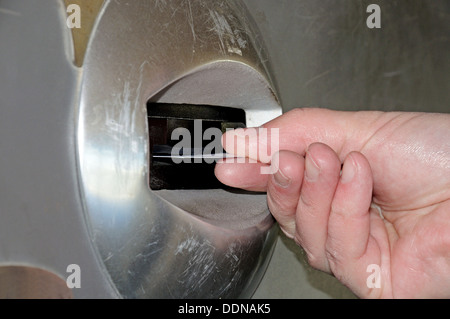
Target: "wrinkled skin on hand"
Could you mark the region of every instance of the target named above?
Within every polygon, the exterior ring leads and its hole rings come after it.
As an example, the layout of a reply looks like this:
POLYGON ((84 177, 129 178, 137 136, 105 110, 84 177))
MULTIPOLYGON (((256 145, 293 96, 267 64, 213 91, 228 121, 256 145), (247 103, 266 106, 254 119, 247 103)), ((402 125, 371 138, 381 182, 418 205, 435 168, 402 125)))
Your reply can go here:
MULTIPOLYGON (((279 128, 279 153, 272 153, 276 174, 262 175, 260 168, 271 164, 257 163, 228 163, 226 159, 216 165, 216 175, 224 184, 246 190, 267 192, 268 207, 285 233, 304 248, 311 266, 334 275, 361 298, 450 298, 450 114, 360 112, 340 112, 321 109, 296 109, 264 125, 264 129, 279 128), (381 268, 380 288, 367 285, 369 265, 377 265, 381 268)), ((258 143, 244 138, 242 132, 228 132, 223 138, 223 144, 227 145, 227 139, 235 139, 238 149, 226 150, 239 156, 249 156, 258 143)))

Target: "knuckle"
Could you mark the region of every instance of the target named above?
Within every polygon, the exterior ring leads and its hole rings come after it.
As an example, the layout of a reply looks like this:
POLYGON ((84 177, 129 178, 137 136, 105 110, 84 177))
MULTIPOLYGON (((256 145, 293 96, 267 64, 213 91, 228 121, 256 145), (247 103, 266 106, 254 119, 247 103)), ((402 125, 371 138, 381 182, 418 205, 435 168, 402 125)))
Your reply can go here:
POLYGON ((297 245, 301 247, 303 251, 306 256, 306 259, 309 265, 313 268, 323 271, 328 271, 327 267, 325 266, 326 262, 323 257, 317 251, 313 252, 313 250, 306 244, 304 239, 297 233, 294 238, 295 241, 297 245))
POLYGON ((323 262, 321 258, 319 258, 315 255, 309 252, 306 252, 307 260, 308 260, 308 264, 312 267, 316 269, 322 270, 323 264, 323 262))
POLYGON ((287 238, 295 240, 296 229, 295 224, 294 222, 285 222, 287 223, 280 224, 280 228, 287 238))
POLYGON ((292 212, 295 211, 295 207, 292 202, 283 197, 283 195, 276 191, 269 191, 267 194, 267 198, 269 209, 273 214, 285 216, 290 215, 292 215, 292 212))
POLYGON ((306 196, 303 191, 300 196, 300 200, 305 208, 310 208, 314 207, 314 202, 310 196, 306 196))
POLYGON ((325 255, 329 265, 330 269, 333 273, 338 273, 338 269, 342 268, 342 257, 340 253, 339 254, 340 249, 335 246, 328 243, 327 244, 325 248, 325 255))

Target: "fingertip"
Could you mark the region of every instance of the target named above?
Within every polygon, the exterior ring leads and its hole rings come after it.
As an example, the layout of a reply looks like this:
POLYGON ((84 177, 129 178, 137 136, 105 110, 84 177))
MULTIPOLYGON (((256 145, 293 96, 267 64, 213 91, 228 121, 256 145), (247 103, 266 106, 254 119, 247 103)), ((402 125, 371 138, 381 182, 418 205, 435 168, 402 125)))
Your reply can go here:
POLYGON ((358 152, 351 152, 346 157, 344 161, 339 183, 336 190, 332 209, 335 211, 344 213, 345 212, 347 216, 365 215, 368 211, 372 201, 373 183, 372 171, 369 163, 365 156, 358 152))
POLYGON ((256 158, 252 158, 256 160, 258 159, 254 156, 254 150, 257 150, 259 140, 258 137, 258 132, 256 128, 239 128, 235 129, 227 130, 222 136, 222 145, 224 149, 227 153, 241 157, 254 157, 256 158))
POLYGON ((320 173, 324 179, 331 179, 334 185, 335 180, 337 181, 341 167, 341 163, 338 156, 334 150, 327 145, 322 143, 314 143, 309 145, 306 151, 306 162, 305 164, 306 172, 305 172, 307 180, 312 182, 317 181, 320 173))
POLYGON ((330 216, 328 229, 330 241, 327 243, 331 251, 342 250, 340 254, 341 258, 352 260, 359 258, 365 253, 369 237, 370 227, 370 216, 369 212, 373 194, 373 181, 369 163, 363 154, 357 152, 352 152, 346 156, 343 167, 342 174, 333 199, 330 216))
POLYGON ((369 162, 363 154, 359 152, 351 152, 346 156, 342 170, 341 179, 341 184, 347 184, 353 182, 359 185, 363 185, 372 189, 373 180, 371 167, 369 162))
POLYGON ((327 145, 320 143, 313 143, 307 148, 305 162, 305 175, 301 191, 299 203, 297 209, 296 223, 297 227, 297 241, 303 248, 307 254, 310 265, 325 272, 330 271, 325 252, 325 244, 327 240, 328 221, 330 213, 330 209, 339 179, 339 175, 341 168, 341 163, 335 151, 327 145))
POLYGON ((223 160, 221 159, 216 163, 214 171, 215 175, 218 179, 220 181, 225 184, 229 179, 233 173, 233 171, 229 165, 223 160))
POLYGON ((266 165, 259 163, 237 163, 232 159, 230 160, 222 160, 217 163, 215 169, 215 173, 216 177, 221 183, 230 187, 244 189, 244 190, 261 192, 266 191, 268 179, 268 175, 261 174, 262 167, 266 165))
POLYGON ((272 166, 274 171, 273 176, 273 181, 276 186, 285 189, 292 185, 294 188, 290 190, 296 190, 295 188, 300 187, 303 179, 304 165, 304 158, 300 155, 296 153, 288 151, 281 151, 274 154, 272 158, 272 166))
POLYGON ((341 180, 340 180, 342 184, 346 184, 351 182, 354 179, 355 175, 359 169, 358 166, 353 157, 352 154, 349 154, 344 162, 344 163, 341 176, 341 180))

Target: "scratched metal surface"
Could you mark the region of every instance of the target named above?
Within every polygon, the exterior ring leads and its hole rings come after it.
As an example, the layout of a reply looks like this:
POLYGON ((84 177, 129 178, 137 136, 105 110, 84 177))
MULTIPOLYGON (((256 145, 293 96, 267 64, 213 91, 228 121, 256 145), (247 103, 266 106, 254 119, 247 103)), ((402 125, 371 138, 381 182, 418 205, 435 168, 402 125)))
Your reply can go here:
POLYGON ((277 102, 262 47, 258 42, 244 9, 235 1, 173 1, 135 1, 132 6, 126 1, 110 1, 106 3, 91 39, 84 62, 77 133, 78 162, 81 192, 93 242, 98 251, 100 260, 115 287, 123 298, 226 298, 251 296, 266 266, 273 247, 276 231, 273 219, 267 208, 265 195, 257 194, 240 197, 234 192, 215 190, 183 192, 173 191, 171 196, 150 190, 148 184, 148 140, 146 103, 149 99, 156 102, 220 105, 245 109, 248 125, 255 126, 281 114, 281 108, 277 102), (232 206, 228 202, 239 200, 246 205, 232 206), (240 218, 232 218, 237 212, 240 218), (173 200, 174 196, 184 202, 173 200))
MULTIPOLYGON (((148 141, 146 103, 149 97, 156 101, 212 104, 246 108, 249 125, 257 125, 281 113, 258 37, 252 35, 250 22, 237 1, 222 2, 170 0, 107 1, 91 39, 82 68, 75 66, 71 33, 66 24, 66 9, 62 0, 35 1, 0 0, 0 265, 26 265, 48 271, 63 279, 68 277, 67 265, 78 264, 81 270, 81 288, 72 290, 74 298, 156 298, 220 298, 250 296, 263 273, 275 242, 276 228, 262 195, 242 198, 240 219, 227 215, 227 205, 236 194, 211 190, 210 197, 192 211, 188 211, 151 192, 148 185, 148 141)), ((195 195, 183 194, 195 200, 195 195)))

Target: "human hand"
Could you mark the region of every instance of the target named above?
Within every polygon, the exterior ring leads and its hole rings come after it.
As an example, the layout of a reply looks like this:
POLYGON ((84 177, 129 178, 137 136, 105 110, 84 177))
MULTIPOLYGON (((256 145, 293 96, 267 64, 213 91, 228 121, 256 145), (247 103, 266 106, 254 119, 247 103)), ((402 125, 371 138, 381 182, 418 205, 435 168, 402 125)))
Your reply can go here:
MULTIPOLYGON (((266 191, 269 209, 287 236, 293 238, 305 251, 312 267, 332 274, 362 298, 450 298, 450 115, 418 113, 340 112, 321 109, 296 109, 264 125, 268 129, 279 128, 279 153, 272 152, 276 173, 269 175, 261 174, 260 168, 269 165, 262 163, 230 163, 228 159, 216 164, 216 175, 223 184, 252 191, 266 191), (369 265, 378 265, 380 270, 380 288, 371 288, 367 283, 369 265)), ((258 145, 257 139, 249 141, 232 131, 224 135, 223 142, 225 148, 228 139, 236 139, 237 150, 226 150, 240 156, 250 156, 258 145)))

